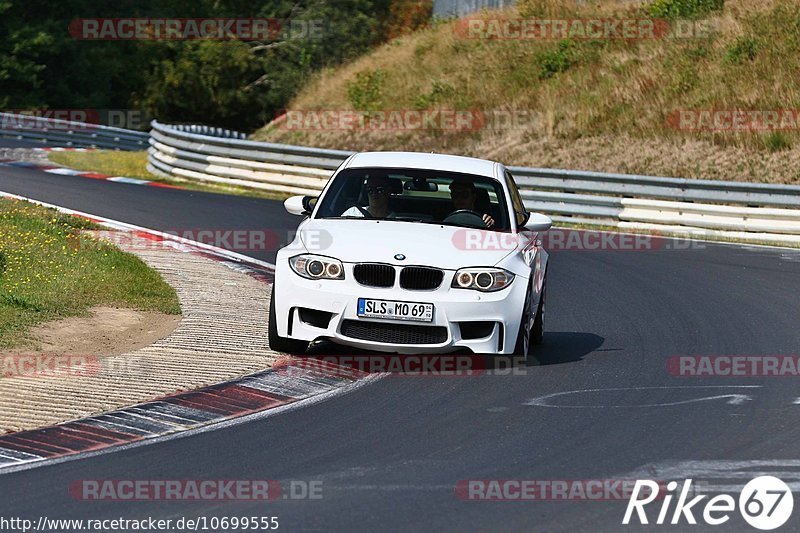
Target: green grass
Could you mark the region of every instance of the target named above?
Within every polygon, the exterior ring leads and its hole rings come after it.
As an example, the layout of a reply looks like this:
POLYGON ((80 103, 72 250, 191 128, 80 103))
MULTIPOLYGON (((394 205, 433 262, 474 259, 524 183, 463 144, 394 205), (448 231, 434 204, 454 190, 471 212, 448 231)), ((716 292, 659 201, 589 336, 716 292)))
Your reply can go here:
POLYGON ((104 305, 175 314, 181 314, 177 294, 157 273, 135 256, 81 232, 96 227, 90 222, 22 201, 0 199, 0 254, 3 258, 4 268, 0 270, 0 347, 6 348, 33 344, 28 334, 31 327, 39 323, 72 316, 87 316, 90 307, 104 305))
POLYGON ((60 152, 50 152, 47 157, 54 163, 78 170, 91 171, 111 175, 153 180, 154 176, 146 170, 147 158, 147 153, 143 151, 132 152, 109 150, 93 150, 85 152, 66 151, 60 152))
POLYGON ((72 169, 98 173, 142 179, 181 186, 187 189, 222 194, 229 194, 279 200, 283 200, 292 195, 258 190, 235 186, 218 185, 200 182, 187 179, 171 178, 165 178, 151 174, 147 169, 147 152, 143 151, 135 152, 108 150, 92 150, 84 152, 66 151, 62 152, 48 152, 48 158, 52 162, 72 169))
POLYGON ((687 18, 704 16, 716 11, 720 11, 724 5, 724 0, 655 0, 647 6, 647 11, 652 17, 675 18, 687 18))

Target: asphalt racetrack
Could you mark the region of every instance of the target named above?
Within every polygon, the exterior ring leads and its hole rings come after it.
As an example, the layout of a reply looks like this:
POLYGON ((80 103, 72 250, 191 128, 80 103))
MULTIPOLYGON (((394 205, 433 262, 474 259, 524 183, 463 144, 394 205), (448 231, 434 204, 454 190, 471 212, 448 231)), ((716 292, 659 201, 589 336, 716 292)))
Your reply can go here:
MULTIPOLYGON (((546 482, 645 478, 682 481, 688 477, 710 486, 740 483, 767 471, 790 483, 800 483, 800 410, 797 377, 691 377, 676 373, 673 356, 800 355, 800 251, 668 240, 645 250, 552 249, 548 289, 548 322, 537 360, 475 376, 418 377, 391 375, 322 402, 177 439, 0 475, 1 515, 34 518, 177 518, 204 516, 277 516, 284 531, 421 530, 506 531, 620 531, 639 527, 620 525, 628 501, 611 497, 602 501, 575 498, 557 501, 491 501, 466 499, 455 487, 467 480, 537 480, 546 482), (69 494, 70 483, 84 479, 198 479, 280 479, 286 487, 321 486, 320 498, 283 498, 270 502, 79 501, 69 494)), ((0 167, 0 190, 155 229, 194 228, 264 228, 287 236, 300 220, 285 213, 279 202, 124 184, 49 174, 31 169, 0 167)), ((754 531, 737 512, 723 530, 754 531)), ((705 531, 713 527, 687 525, 685 520, 672 530, 705 531)), ((253 252, 257 258, 274 262, 275 250, 253 252)), ((781 530, 800 530, 797 513, 781 530)), ((654 521, 660 504, 653 504, 648 516, 654 521)))

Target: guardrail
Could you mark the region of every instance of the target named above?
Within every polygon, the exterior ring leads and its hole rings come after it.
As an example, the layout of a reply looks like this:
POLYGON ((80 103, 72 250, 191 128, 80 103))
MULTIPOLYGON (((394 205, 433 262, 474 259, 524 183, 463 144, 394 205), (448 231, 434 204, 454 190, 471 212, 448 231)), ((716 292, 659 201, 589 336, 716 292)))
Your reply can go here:
POLYGON ((237 185, 256 189, 289 194, 318 194, 335 169, 349 156, 351 152, 310 148, 290 145, 249 141, 236 137, 235 132, 200 134, 187 131, 187 127, 178 128, 153 121, 148 156, 148 169, 155 174, 220 184, 237 185))
MULTIPOLYGON (((663 231, 672 233, 735 238, 739 240, 800 244, 800 187, 796 186, 647 176, 523 167, 511 167, 527 209, 548 214, 556 221, 663 231)), ((153 121, 148 159, 150 172, 183 179, 229 184, 288 194, 318 194, 332 173, 352 152, 252 141, 225 131, 207 130, 203 132, 186 126, 176 127, 153 121)))
POLYGON ((126 150, 145 150, 148 146, 148 133, 88 123, 75 122, 38 116, 9 113, 0 113, 0 136, 39 142, 46 146, 60 146, 86 148, 100 148, 126 150))
MULTIPOLYGON (((652 230, 681 234, 729 237, 737 240, 800 244, 800 186, 705 180, 521 167, 511 167, 527 209, 548 214, 556 221, 652 230)), ((0 113, 0 136, 37 140, 48 145, 148 151, 148 170, 154 174, 177 179, 238 186, 285 194, 318 194, 334 171, 352 152, 246 140, 245 133, 201 125, 170 125, 152 121, 150 134, 118 128, 10 113, 0 113)))

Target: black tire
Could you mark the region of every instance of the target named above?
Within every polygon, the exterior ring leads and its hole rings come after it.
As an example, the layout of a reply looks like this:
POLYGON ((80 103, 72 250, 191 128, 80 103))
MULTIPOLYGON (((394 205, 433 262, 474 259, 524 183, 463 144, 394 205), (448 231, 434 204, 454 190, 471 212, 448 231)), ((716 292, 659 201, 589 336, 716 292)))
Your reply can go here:
POLYGON ((519 330, 514 351, 514 355, 518 355, 528 357, 531 355, 531 345, 540 345, 543 341, 544 330, 546 281, 542 288, 542 295, 539 302, 532 326, 530 330, 526 330, 526 325, 530 320, 530 312, 532 289, 532 285, 528 290, 523 308, 523 312, 519 330))
MULTIPOLYGON (((301 355, 305 353, 308 347, 309 343, 305 341, 285 338, 279 336, 277 331, 275 303, 274 298, 270 297, 270 304, 268 330, 268 341, 270 349, 275 351, 282 352, 294 355, 301 355)), ((274 295, 274 284, 272 294, 274 295)))
POLYGON ((526 325, 530 320, 531 294, 531 288, 529 285, 526 297, 523 307, 520 325, 514 351, 514 355, 526 357, 530 356, 530 330, 526 329, 526 325))
POLYGON ((544 331, 546 312, 545 306, 546 304, 546 275, 543 283, 541 295, 531 335, 530 342, 534 345, 541 345, 544 339, 544 331))

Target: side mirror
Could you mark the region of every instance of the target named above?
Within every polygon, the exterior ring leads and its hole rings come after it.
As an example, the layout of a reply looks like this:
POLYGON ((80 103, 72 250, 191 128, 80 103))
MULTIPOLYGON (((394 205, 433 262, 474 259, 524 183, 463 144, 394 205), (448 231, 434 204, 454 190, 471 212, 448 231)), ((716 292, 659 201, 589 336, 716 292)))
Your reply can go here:
POLYGON ((315 206, 318 198, 310 196, 303 196, 303 206, 306 211, 309 215, 313 212, 315 206))
POLYGON ((315 198, 308 196, 301 196, 292 196, 284 201, 284 207, 290 214, 297 215, 309 215, 313 209, 313 205, 312 201, 316 200, 315 198))
POLYGON ((553 221, 550 217, 539 213, 528 213, 528 217, 524 224, 525 229, 535 232, 542 232, 550 229, 553 221))

